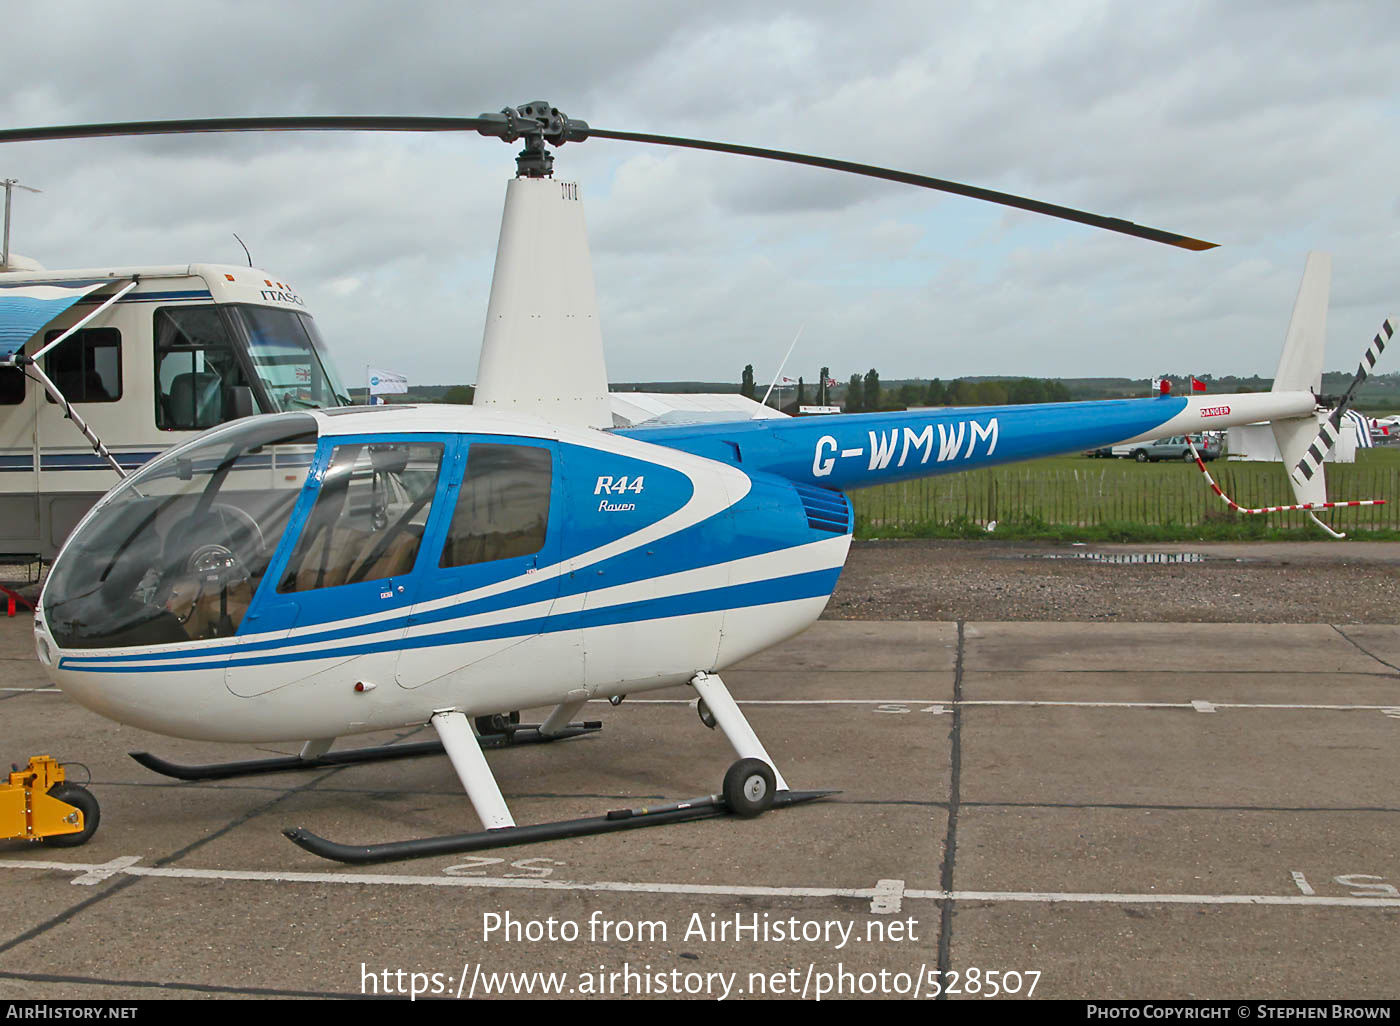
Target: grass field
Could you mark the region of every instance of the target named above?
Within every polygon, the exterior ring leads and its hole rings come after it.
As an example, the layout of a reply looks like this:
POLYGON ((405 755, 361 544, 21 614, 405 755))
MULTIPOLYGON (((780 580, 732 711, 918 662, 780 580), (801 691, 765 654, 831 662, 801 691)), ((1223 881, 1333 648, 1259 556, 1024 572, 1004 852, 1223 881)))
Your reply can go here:
MULTIPOLYGON (((1251 517, 1232 512, 1209 488, 1194 462, 1137 463, 1128 459, 1097 459, 1065 456, 853 491, 858 537, 930 536, 945 537, 986 536, 988 524, 996 523, 994 534, 1005 537, 1088 538, 1153 540, 1213 538, 1324 537, 1302 511, 1251 517)), ((1373 538, 1400 534, 1400 445, 1359 451, 1356 464, 1327 464, 1328 490, 1331 499, 1386 499, 1386 506, 1340 508, 1321 518, 1338 530, 1373 538)), ((1295 501, 1281 463, 1229 462, 1222 458, 1207 465, 1224 492, 1241 505, 1256 507, 1291 504, 1295 501)))

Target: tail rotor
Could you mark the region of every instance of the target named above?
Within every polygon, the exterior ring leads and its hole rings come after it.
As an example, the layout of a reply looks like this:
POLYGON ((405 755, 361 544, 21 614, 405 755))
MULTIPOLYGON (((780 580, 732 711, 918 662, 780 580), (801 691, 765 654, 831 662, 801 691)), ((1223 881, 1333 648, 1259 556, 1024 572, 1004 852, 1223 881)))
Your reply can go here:
POLYGON ((1367 378, 1393 335, 1391 319, 1386 319, 1363 355, 1356 374, 1345 393, 1320 426, 1317 436, 1307 447, 1303 455, 1289 475, 1297 485, 1303 486, 1313 478, 1334 446, 1340 434, 1342 421, 1359 388, 1367 378))

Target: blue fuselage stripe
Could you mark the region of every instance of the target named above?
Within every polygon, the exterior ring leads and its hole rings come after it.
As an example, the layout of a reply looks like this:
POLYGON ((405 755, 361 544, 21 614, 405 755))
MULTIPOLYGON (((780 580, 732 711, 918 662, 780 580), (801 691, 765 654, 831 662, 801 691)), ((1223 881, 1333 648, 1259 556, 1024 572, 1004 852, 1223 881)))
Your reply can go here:
MULTIPOLYGON (((430 648, 572 630, 579 630, 739 608, 751 607, 829 595, 836 585, 840 567, 778 578, 553 615, 415 637, 394 637, 378 642, 305 652, 285 653, 223 661, 216 659, 167 663, 162 660, 188 657, 190 653, 135 653, 129 656, 85 657, 63 657, 59 668, 118 673, 162 672, 241 667, 349 657, 384 651, 430 648), (142 665, 100 666, 90 664, 119 660, 142 665), (161 660, 161 666, 150 666, 151 660, 161 660)), ((271 643, 285 647, 304 645, 307 639, 297 638, 271 643)), ((248 649, 236 647, 207 652, 209 657, 248 649)))

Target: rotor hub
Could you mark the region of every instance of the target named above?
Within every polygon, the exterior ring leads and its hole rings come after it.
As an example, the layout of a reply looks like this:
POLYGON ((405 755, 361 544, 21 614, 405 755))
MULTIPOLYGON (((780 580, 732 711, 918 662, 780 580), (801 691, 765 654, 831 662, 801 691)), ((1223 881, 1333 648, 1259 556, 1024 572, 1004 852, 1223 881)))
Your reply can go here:
POLYGON ((519 177, 539 178, 553 175, 553 155, 544 144, 549 143, 557 147, 571 141, 582 141, 588 138, 589 128, 586 122, 568 117, 545 101, 537 101, 517 107, 504 109, 498 114, 481 114, 480 119, 491 123, 477 129, 480 134, 500 138, 509 143, 523 138, 525 145, 516 158, 519 177))

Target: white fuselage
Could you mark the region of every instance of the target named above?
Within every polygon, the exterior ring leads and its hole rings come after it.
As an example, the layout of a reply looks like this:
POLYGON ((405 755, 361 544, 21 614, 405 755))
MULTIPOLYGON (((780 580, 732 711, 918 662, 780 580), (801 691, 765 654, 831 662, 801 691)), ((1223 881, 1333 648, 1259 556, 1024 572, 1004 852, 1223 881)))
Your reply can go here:
MULTIPOLYGON (((255 742, 306 740, 423 723, 437 710, 454 709, 472 715, 644 691, 686 682, 698 671, 719 670, 800 632, 819 617, 848 551, 851 534, 812 531, 790 484, 749 475, 733 466, 598 431, 558 427, 530 418, 446 406, 316 416, 322 446, 374 429, 378 437, 413 438, 456 432, 476 445, 505 437, 551 448, 562 467, 554 488, 563 527, 552 557, 516 573, 429 598, 439 568, 426 540, 413 571, 371 590, 368 608, 349 597, 333 618, 305 624, 293 617, 260 630, 255 624, 277 617, 270 573, 237 635, 140 648, 60 648, 46 621, 51 590, 70 551, 60 554, 34 623, 40 657, 63 690, 101 715, 156 732, 197 739, 255 742), (634 492, 621 485, 623 471, 639 481, 634 492)), ((306 597, 300 616, 307 617, 314 598, 306 597)), ((80 548, 87 521, 73 533, 80 548)), ((88 520, 101 518, 106 502, 88 520)))

